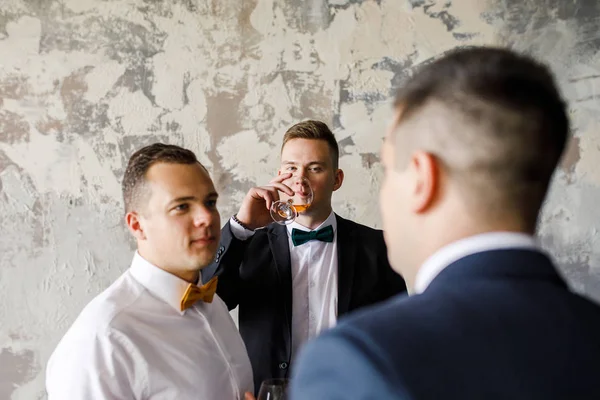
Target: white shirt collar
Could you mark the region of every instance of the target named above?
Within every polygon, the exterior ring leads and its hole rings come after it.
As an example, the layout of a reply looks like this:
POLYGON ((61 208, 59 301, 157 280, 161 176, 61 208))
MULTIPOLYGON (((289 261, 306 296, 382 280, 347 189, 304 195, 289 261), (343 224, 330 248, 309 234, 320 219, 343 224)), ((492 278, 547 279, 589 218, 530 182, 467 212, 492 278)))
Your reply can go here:
MULTIPOLYGON (((337 220, 333 211, 332 210, 327 219, 321 223, 318 227, 312 230, 318 230, 325 227, 331 225, 335 233, 337 229, 337 220)), ((310 229, 300 224, 295 221, 294 220, 291 224, 287 225, 288 234, 291 235, 292 229, 296 228, 297 229, 305 231, 312 231, 310 229)))
POLYGON ((131 264, 130 271, 133 277, 151 293, 171 306, 182 315, 186 312, 180 310, 181 299, 188 287, 189 283, 182 279, 152 264, 146 260, 136 250, 131 264))
POLYGON ((490 232, 469 237, 452 243, 439 250, 427 259, 421 266, 416 276, 413 292, 416 294, 422 293, 439 273, 448 266, 458 260, 472 254, 492 250, 513 248, 540 249, 534 237, 526 234, 514 232, 490 232))

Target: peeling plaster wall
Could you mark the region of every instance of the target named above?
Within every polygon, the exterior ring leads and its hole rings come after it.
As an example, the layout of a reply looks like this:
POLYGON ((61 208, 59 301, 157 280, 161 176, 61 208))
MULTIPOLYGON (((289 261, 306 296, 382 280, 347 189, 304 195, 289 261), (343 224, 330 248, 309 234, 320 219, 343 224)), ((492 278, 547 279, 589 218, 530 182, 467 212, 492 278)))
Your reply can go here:
POLYGON ((268 181, 277 167, 280 139, 287 127, 304 118, 319 118, 332 125, 342 146, 341 165, 347 176, 344 186, 335 197, 335 209, 342 215, 373 226, 380 225, 376 199, 381 173, 377 151, 391 112, 389 100, 394 88, 419 64, 448 49, 466 44, 504 44, 531 52, 552 64, 570 104, 575 135, 545 208, 540 231, 545 246, 555 254, 574 289, 600 300, 600 246, 597 233, 600 208, 594 205, 600 196, 600 135, 600 103, 599 2, 568 0, 363 0, 186 0, 174 1, 124 0, 0 0, 0 392, 0 399, 44 399, 44 366, 56 343, 85 304, 127 268, 135 245, 123 226, 120 181, 128 156, 137 148, 159 140, 192 148, 210 170, 222 195, 221 210, 224 220, 234 212, 249 186, 268 181))

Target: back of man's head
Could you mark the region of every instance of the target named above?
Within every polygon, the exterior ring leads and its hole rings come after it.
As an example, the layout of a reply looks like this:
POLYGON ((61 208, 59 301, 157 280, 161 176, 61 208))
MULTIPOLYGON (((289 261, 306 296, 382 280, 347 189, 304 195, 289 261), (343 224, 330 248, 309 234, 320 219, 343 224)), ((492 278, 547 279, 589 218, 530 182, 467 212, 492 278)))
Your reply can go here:
POLYGON ((401 170, 405 168, 413 152, 421 150, 433 155, 440 165, 449 181, 458 186, 469 208, 483 217, 517 215, 529 229, 534 229, 539 211, 546 195, 551 178, 564 149, 569 129, 566 106, 561 98, 552 74, 548 68, 530 58, 505 49, 476 47, 455 50, 423 67, 398 91, 395 104, 399 112, 397 128, 393 137, 396 167, 401 170))

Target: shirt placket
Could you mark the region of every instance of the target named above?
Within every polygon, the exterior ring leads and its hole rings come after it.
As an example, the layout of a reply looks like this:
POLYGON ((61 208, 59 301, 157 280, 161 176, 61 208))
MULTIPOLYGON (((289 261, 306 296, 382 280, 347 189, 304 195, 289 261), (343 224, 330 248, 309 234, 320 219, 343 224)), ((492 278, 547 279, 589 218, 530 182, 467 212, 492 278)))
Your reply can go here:
POLYGON ((318 242, 312 241, 314 242, 309 242, 309 252, 307 262, 307 272, 308 294, 308 306, 309 326, 308 339, 314 337, 316 330, 316 319, 315 304, 316 297, 314 292, 315 290, 315 284, 314 273, 316 267, 314 263, 315 245, 318 242))

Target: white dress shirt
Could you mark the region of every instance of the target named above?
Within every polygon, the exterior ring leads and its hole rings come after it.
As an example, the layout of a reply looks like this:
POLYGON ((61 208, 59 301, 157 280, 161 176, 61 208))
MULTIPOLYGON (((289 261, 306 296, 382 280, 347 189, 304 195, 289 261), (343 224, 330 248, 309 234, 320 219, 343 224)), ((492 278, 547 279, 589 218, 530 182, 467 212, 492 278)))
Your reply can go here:
MULTIPOLYGON (((314 337, 323 330, 332 327, 336 324, 337 316, 338 287, 337 222, 335 215, 332 211, 328 218, 315 230, 331 225, 334 231, 334 238, 332 243, 313 240, 298 246, 293 245, 291 236, 293 228, 305 231, 312 231, 294 221, 287 226, 291 265, 292 287, 292 363, 300 347, 309 339, 314 337)), ((233 235, 240 240, 245 240, 253 235, 253 231, 247 230, 231 218, 230 224, 233 235)))
POLYGON ((242 399, 245 391, 253 392, 253 378, 250 362, 242 339, 222 300, 216 294, 212 303, 197 302, 185 311, 180 311, 180 300, 189 283, 145 261, 136 251, 129 270, 87 305, 59 343, 47 364, 46 383, 49 400, 143 399, 148 400, 237 400, 242 399))
POLYGON ((442 248, 432 255, 423 263, 416 276, 414 287, 414 294, 421 294, 439 273, 451 264, 460 259, 473 254, 491 250, 510 249, 529 249, 540 250, 535 238, 526 234, 514 232, 493 232, 476 235, 454 242, 442 248))

